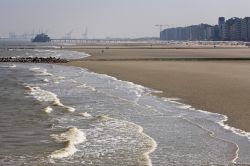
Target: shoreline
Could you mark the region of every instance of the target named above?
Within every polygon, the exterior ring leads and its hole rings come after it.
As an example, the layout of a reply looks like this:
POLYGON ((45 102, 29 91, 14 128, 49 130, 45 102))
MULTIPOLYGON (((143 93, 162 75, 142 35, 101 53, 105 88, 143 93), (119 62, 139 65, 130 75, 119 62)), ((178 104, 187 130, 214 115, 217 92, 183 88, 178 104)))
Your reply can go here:
MULTIPOLYGON (((224 123, 236 128, 249 132, 250 130, 250 124, 249 120, 250 116, 250 102, 249 104, 250 96, 250 76, 250 61, 238 61, 230 60, 231 56, 226 61, 205 61, 193 61, 177 61, 173 60, 169 61, 156 61, 148 59, 147 61, 143 60, 144 55, 133 54, 135 58, 140 59, 139 61, 129 59, 133 55, 126 56, 122 59, 111 60, 110 54, 101 56, 98 54, 91 54, 91 51, 87 51, 83 49, 82 51, 92 55, 85 60, 73 61, 63 65, 75 66, 89 69, 91 71, 102 74, 106 74, 117 78, 118 79, 127 81, 164 92, 157 94, 152 94, 160 97, 173 98, 181 98, 180 103, 188 104, 197 109, 225 115, 228 117, 228 121, 224 123)), ((208 50, 207 56, 211 56, 208 50)), ((184 55, 178 53, 180 57, 184 55)), ((113 55, 113 59, 118 57, 113 55)), ((141 53, 145 53, 144 49, 141 53)))

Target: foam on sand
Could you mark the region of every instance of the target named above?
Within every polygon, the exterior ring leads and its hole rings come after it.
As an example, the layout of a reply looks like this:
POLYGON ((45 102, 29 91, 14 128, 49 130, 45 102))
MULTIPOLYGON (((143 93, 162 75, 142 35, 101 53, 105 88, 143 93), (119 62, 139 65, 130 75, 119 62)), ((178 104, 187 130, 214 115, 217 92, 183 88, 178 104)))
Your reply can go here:
POLYGON ((55 151, 51 153, 52 154, 48 157, 55 158, 63 158, 71 156, 76 152, 77 152, 77 148, 74 146, 81 143, 85 141, 86 139, 85 133, 81 131, 77 128, 75 127, 71 127, 65 132, 58 135, 54 134, 51 135, 52 138, 54 138, 56 142, 60 143, 64 143, 65 145, 65 147, 61 149, 55 151))
POLYGON ((221 121, 217 123, 223 127, 223 128, 232 132, 237 135, 245 137, 247 137, 250 143, 250 133, 242 130, 241 129, 237 129, 226 124, 225 123, 227 120, 228 122, 228 117, 224 115, 224 119, 221 121))

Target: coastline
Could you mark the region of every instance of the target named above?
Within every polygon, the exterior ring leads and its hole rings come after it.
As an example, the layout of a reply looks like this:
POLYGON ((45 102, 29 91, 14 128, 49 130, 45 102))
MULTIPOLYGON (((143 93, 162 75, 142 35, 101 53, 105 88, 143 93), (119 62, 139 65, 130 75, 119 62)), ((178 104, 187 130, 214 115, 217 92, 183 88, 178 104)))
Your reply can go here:
MULTIPOLYGON (((76 66, 86 68, 93 72, 110 75, 122 80, 126 80, 151 88, 162 91, 164 92, 156 95, 161 97, 174 98, 180 98, 180 102, 191 105, 195 108, 211 112, 219 113, 228 116, 228 121, 226 123, 233 127, 241 129, 250 132, 250 124, 249 120, 250 116, 249 104, 250 96, 250 61, 204 61, 155 61, 154 59, 150 60, 150 58, 156 58, 152 55, 147 55, 149 50, 125 50, 114 50, 110 49, 100 56, 100 50, 92 49, 79 49, 76 51, 82 51, 92 55, 84 60, 72 61, 65 65, 76 66), (140 60, 128 60, 132 57, 140 60), (119 58, 114 61, 109 60, 119 58), (147 62, 143 58, 148 58, 147 62)), ((178 57, 191 57, 186 54, 186 50, 163 50, 154 50, 158 56, 157 58, 163 58, 174 55, 178 57)), ((227 51, 231 53, 229 54, 224 50, 219 52, 219 57, 228 58, 250 57, 250 49, 245 49, 239 53, 237 57, 233 56, 240 50, 236 49, 231 49, 227 51)), ((196 57, 208 57, 212 58, 216 55, 216 51, 203 50, 202 54, 199 49, 195 56, 196 57)), ((189 50, 192 52, 197 50, 189 50)))

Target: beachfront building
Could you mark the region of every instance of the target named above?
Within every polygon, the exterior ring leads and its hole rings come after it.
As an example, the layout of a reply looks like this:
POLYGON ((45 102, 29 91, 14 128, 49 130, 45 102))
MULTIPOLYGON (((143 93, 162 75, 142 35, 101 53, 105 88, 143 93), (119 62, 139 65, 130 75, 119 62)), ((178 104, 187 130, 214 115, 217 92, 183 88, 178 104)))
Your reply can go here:
POLYGON ((247 41, 248 39, 248 22, 247 18, 245 18, 241 20, 241 37, 243 41, 247 41))
POLYGON ((230 24, 232 24, 232 20, 227 20, 229 21, 225 22, 226 23, 222 25, 222 36, 221 40, 225 41, 229 41, 231 37, 230 32, 231 34, 230 30, 231 32, 231 28, 229 27, 233 26, 230 24))
POLYGON ((233 23, 231 27, 231 31, 230 32, 231 36, 230 40, 233 41, 240 41, 241 39, 241 19, 237 18, 234 18, 233 23))
POLYGON ((249 32, 250 28, 250 17, 245 17, 245 18, 241 20, 241 37, 243 41, 250 41, 250 30, 249 32))
POLYGON ((161 40, 209 40, 213 39, 214 35, 216 31, 214 27, 207 24, 199 24, 201 25, 196 25, 185 27, 169 28, 162 31, 160 36, 161 40))
POLYGON ((248 22, 248 41, 250 41, 250 19, 248 22))
POLYGON ((218 22, 218 31, 219 29, 218 38, 221 39, 222 39, 223 33, 223 27, 225 24, 225 17, 219 17, 218 22))
POLYGON ((219 17, 218 21, 218 25, 214 25, 214 26, 206 24, 193 25, 185 27, 181 27, 164 29, 160 34, 160 39, 163 40, 182 40, 197 41, 201 40, 216 41, 250 41, 250 17, 246 17, 243 19, 235 17, 230 19, 226 21, 224 17, 219 17))

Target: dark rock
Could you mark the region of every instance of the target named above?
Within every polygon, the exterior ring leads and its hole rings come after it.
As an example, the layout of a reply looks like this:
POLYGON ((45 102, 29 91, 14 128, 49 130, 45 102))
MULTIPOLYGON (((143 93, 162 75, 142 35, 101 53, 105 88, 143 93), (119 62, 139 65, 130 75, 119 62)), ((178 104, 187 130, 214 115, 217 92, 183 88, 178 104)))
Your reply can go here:
POLYGON ((0 58, 0 62, 9 62, 24 63, 65 63, 70 62, 66 59, 64 59, 52 57, 43 58, 41 57, 21 57, 17 58, 13 57, 3 57, 5 58, 0 58))

